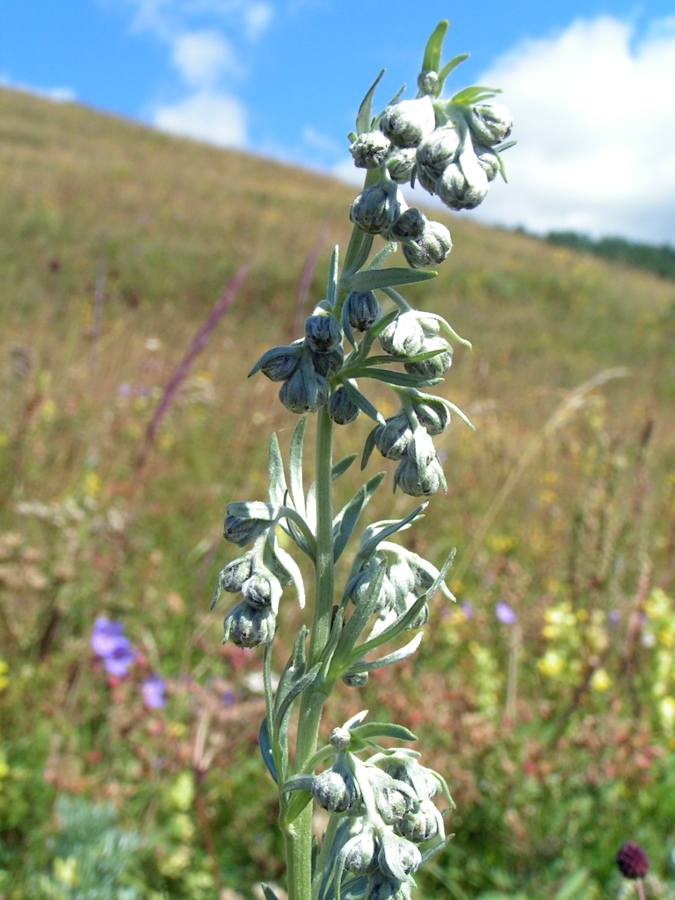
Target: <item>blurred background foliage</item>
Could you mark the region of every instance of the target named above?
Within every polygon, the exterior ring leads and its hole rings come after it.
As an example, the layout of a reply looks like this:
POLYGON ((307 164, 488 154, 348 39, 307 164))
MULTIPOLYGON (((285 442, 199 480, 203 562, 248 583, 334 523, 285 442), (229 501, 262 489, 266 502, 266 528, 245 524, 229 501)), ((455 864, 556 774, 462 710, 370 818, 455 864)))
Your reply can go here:
MULTIPOLYGON (((347 209, 354 190, 316 174, 166 136, 74 105, 59 105, 0 88, 0 850, 0 898, 34 898, 260 898, 259 881, 283 882, 275 803, 255 742, 262 709, 259 654, 219 644, 223 609, 207 612, 215 575, 236 550, 222 542, 221 521, 226 501, 264 497, 266 444, 273 429, 286 447, 294 421, 277 402, 274 384, 245 374, 263 349, 295 338, 312 303, 322 298, 330 247, 348 239, 347 209), (149 422, 165 387, 233 273, 246 263, 250 273, 175 396, 142 465, 139 461, 149 422), (124 675, 112 674, 89 643, 95 619, 119 623, 132 651, 124 675), (298 295, 302 271, 313 252, 319 255, 307 300, 298 295), (149 678, 162 679, 162 697, 145 692, 149 678)), ((448 826, 457 835, 421 878, 420 897, 586 900, 628 895, 614 871, 614 854, 624 839, 641 842, 652 860, 648 897, 673 897, 671 861, 675 797, 675 282, 563 247, 452 217, 453 253, 431 285, 408 291, 410 302, 441 312, 476 349, 458 352, 444 390, 476 423, 476 433, 454 423, 439 444, 450 488, 404 540, 436 564, 456 545, 455 607, 437 599, 420 653, 402 667, 377 672, 363 691, 344 689, 326 715, 325 729, 361 708, 404 723, 418 733, 426 762, 446 774, 458 807, 448 826)), ((382 489, 368 509, 373 518, 407 513, 410 500, 382 489)), ((336 437, 338 454, 350 452, 369 429, 364 421, 336 437)), ((292 635, 302 615, 288 603, 283 634, 292 635)), ((384 391, 376 397, 385 415, 395 407, 384 391)), ((352 471, 339 482, 345 493, 359 482, 352 471)))

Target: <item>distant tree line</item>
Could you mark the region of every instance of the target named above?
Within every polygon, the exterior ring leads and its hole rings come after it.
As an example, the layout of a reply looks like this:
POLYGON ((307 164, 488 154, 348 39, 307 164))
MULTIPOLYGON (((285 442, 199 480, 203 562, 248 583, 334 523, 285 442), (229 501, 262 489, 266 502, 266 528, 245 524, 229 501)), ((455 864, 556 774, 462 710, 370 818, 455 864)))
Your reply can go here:
POLYGON ((550 231, 544 239, 549 243, 584 252, 589 252, 607 259, 651 271, 662 277, 675 280, 675 248, 667 244, 658 246, 642 243, 632 242, 620 237, 607 237, 595 240, 584 234, 571 231, 550 231))

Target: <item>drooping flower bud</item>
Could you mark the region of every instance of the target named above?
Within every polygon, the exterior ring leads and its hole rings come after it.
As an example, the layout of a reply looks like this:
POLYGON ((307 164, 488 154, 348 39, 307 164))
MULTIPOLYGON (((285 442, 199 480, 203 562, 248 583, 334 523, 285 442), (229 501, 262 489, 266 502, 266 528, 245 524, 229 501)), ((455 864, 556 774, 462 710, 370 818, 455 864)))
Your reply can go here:
POLYGON ((361 800, 361 794, 353 774, 344 762, 340 762, 338 758, 334 764, 315 777, 311 789, 314 799, 319 806, 331 812, 343 812, 352 808, 361 800))
POLYGON ((436 355, 425 360, 408 362, 404 363, 404 367, 409 374, 417 375, 424 378, 434 378, 442 376, 450 367, 452 362, 452 349, 446 340, 440 337, 426 338, 421 352, 429 352, 435 350, 442 351, 436 355))
POLYGON ((328 401, 330 393, 330 387, 327 380, 316 372, 311 363, 311 357, 304 356, 297 370, 282 386, 279 393, 279 398, 283 405, 292 412, 299 414, 314 412, 328 401))
POLYGON ((330 378, 337 374, 342 367, 344 360, 344 352, 341 346, 339 345, 327 353, 319 353, 310 351, 310 359, 312 367, 317 374, 325 378, 330 378))
POLYGON ((392 224, 406 207, 405 201, 394 183, 380 183, 365 188, 357 196, 351 204, 349 216, 352 223, 362 230, 370 234, 379 234, 392 224))
POLYGON ((253 607, 257 609, 265 607, 271 607, 275 613, 278 609, 278 605, 282 592, 282 587, 278 580, 270 571, 263 573, 258 573, 253 575, 243 584, 241 589, 244 599, 253 607))
POLYGON ((413 589, 415 585, 415 577, 411 568, 405 558, 401 555, 396 557, 392 563, 388 566, 387 575, 395 589, 397 602, 400 603, 413 589))
POLYGON ((351 291, 347 296, 345 300, 346 310, 350 326, 354 329, 359 331, 364 332, 374 324, 381 316, 381 306, 373 291, 358 292, 360 291, 351 291))
POLYGON ((440 399, 428 397, 424 399, 420 399, 413 397, 411 399, 414 411, 420 423, 430 436, 435 436, 442 433, 448 425, 450 421, 450 413, 447 406, 440 399))
MULTIPOLYGON (((386 558, 383 553, 377 552, 360 571, 351 578, 345 589, 346 596, 357 606, 366 601, 370 593, 371 585, 378 567, 386 558)), ((396 595, 395 589, 387 575, 385 574, 379 594, 373 608, 375 612, 389 607, 394 603, 396 595)))
POLYGON ((422 237, 428 224, 426 216, 416 207, 411 207, 405 211, 387 231, 385 236, 390 240, 401 241, 416 240, 422 237))
POLYGON ((251 575, 252 561, 251 553, 248 553, 243 556, 232 561, 225 566, 220 572, 219 579, 220 588, 226 592, 237 593, 240 591, 243 584, 251 575))
POLYGON ((339 425, 346 425, 351 423, 358 417, 360 410, 351 399, 343 386, 340 386, 330 398, 328 406, 328 413, 333 422, 339 425))
POLYGON ((365 824, 361 824, 361 830, 350 839, 345 846, 343 866, 346 871, 356 875, 367 875, 372 871, 375 865, 375 858, 377 846, 372 828, 365 824))
POLYGON ((413 436, 412 428, 406 416, 401 413, 397 414, 385 420, 385 425, 377 426, 375 433, 375 445, 383 457, 387 459, 397 460, 402 458, 413 436))
POLYGON ((391 179, 398 184, 404 184, 410 181, 416 161, 416 152, 414 148, 396 148, 394 151, 390 152, 387 158, 386 163, 387 170, 391 179))
POLYGON ((431 181, 439 178, 447 166, 456 160, 459 153, 461 143, 459 134, 454 126, 449 125, 437 129, 420 144, 417 151, 417 161, 418 171, 422 169, 431 181))
POLYGON ((406 494, 417 497, 428 496, 436 492, 442 484, 443 475, 441 466, 436 457, 428 465, 422 466, 413 458, 406 453, 394 473, 394 486, 399 487, 406 494))
POLYGON ((353 158, 355 166, 359 168, 370 169, 378 168, 384 161, 391 146, 390 140, 380 131, 374 131, 359 135, 349 148, 353 158))
POLYGON ((440 264, 445 260, 452 248, 452 241, 449 231, 443 224, 429 220, 422 236, 418 239, 406 241, 403 245, 403 252, 406 259, 411 268, 421 268, 426 266, 440 264))
POLYGON ((497 156, 493 151, 488 148, 480 147, 476 147, 478 163, 485 172, 489 183, 493 181, 496 177, 500 170, 500 164, 497 156))
POLYGON ((438 89, 439 81, 439 77, 437 72, 433 70, 422 70, 417 77, 417 84, 418 88, 423 94, 434 95, 438 89))
POLYGON ((305 322, 305 337, 307 345, 313 352, 324 354, 329 353, 339 346, 342 340, 342 332, 338 320, 328 312, 309 316, 305 322))
POLYGON ((393 878, 397 878, 401 872, 406 875, 416 872, 422 861, 420 851, 413 843, 392 833, 387 840, 383 840, 377 857, 378 866, 383 875, 393 878))
POLYGON ((223 643, 229 640, 237 646, 250 648, 269 643, 273 640, 276 627, 276 614, 268 607, 256 609, 244 601, 233 608, 225 619, 223 643))
POLYGON ((266 352, 261 359, 260 370, 273 382, 283 381, 290 377, 297 368, 302 352, 302 342, 299 341, 292 345, 275 347, 266 352))
POLYGON ((224 522, 224 537, 229 541, 239 546, 244 546, 249 543, 269 529, 271 525, 270 521, 250 518, 244 518, 233 515, 226 515, 224 522))
POLYGON ((439 832, 439 814, 434 804, 428 800, 423 803, 419 804, 395 824, 395 830, 398 835, 414 843, 423 843, 437 836, 439 832))
POLYGON ((368 672, 362 672, 360 673, 346 673, 342 678, 343 683, 349 687, 362 688, 368 683, 369 677, 368 672))
POLYGON ((432 103, 429 96, 416 99, 400 101, 385 108, 381 115, 379 125, 380 129, 396 146, 409 148, 417 147, 422 140, 435 129, 435 115, 432 103))
POLYGON ((365 900, 411 900, 411 884, 405 881, 390 878, 378 871, 373 874, 369 880, 365 900))
POLYGON ((379 335, 379 342, 384 351, 394 356, 412 356, 420 352, 425 339, 425 335, 417 313, 413 309, 398 315, 379 335))
POLYGON ((385 823, 391 825, 403 817, 412 807, 415 801, 411 790, 403 783, 398 783, 385 772, 373 766, 368 766, 366 770, 373 792, 377 809, 385 823))
POLYGON ((445 205, 454 210, 472 209, 479 205, 488 193, 488 179, 486 173, 476 160, 476 165, 471 167, 470 177, 466 170, 468 166, 462 163, 454 163, 448 166, 436 182, 435 190, 439 197, 445 205))
POLYGON ((511 114, 506 106, 499 104, 484 104, 472 107, 468 120, 469 126, 478 143, 484 145, 493 145, 505 140, 510 135, 513 122, 511 114))

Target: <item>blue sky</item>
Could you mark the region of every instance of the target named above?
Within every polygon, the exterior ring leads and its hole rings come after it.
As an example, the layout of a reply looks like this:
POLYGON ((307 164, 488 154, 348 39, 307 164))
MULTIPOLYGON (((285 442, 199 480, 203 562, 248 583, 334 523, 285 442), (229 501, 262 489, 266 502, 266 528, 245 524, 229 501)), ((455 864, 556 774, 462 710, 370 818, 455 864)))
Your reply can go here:
POLYGON ((534 229, 573 228, 596 234, 619 233, 640 240, 675 242, 675 3, 656 0, 645 2, 562 0, 555 2, 423 2, 372 0, 0 0, 0 83, 82 103, 225 146, 233 146, 351 178, 346 138, 359 101, 381 67, 388 71, 378 98, 383 106, 404 82, 413 85, 425 39, 440 18, 450 19, 446 55, 469 51, 472 57, 454 74, 453 89, 478 81, 504 88, 503 101, 513 109, 518 146, 507 155, 510 186, 497 185, 475 215, 487 220, 534 229))

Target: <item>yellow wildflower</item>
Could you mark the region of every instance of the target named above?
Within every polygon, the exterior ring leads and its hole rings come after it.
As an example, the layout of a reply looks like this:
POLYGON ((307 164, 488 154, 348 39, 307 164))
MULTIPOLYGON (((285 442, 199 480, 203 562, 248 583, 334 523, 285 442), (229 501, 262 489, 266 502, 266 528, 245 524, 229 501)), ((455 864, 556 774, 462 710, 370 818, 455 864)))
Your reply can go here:
POLYGON ((57 858, 54 860, 53 867, 54 878, 61 884, 71 887, 76 887, 78 883, 78 863, 76 858, 72 857, 65 858, 67 859, 57 858))
POLYGON ((675 698, 668 696, 662 699, 659 708, 662 726, 667 730, 672 731, 675 727, 675 698))
POLYGON ((0 691, 4 690, 7 686, 8 682, 7 674, 8 670, 8 664, 4 660, 0 659, 0 691))
POLYGON ((548 677, 555 678, 559 677, 564 670, 565 666, 564 660, 560 654, 554 650, 548 650, 542 658, 537 661, 537 668, 540 673, 548 677))
POLYGON ((612 682, 608 674, 604 668, 599 668, 594 672, 590 682, 590 686, 592 690, 601 693, 606 692, 611 686, 612 682))

